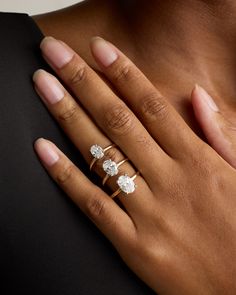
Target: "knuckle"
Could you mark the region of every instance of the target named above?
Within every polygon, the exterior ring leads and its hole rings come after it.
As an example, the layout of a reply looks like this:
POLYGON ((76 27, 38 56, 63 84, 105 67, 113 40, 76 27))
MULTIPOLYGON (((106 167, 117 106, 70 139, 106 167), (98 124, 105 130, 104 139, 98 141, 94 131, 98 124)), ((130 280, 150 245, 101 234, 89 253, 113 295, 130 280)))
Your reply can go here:
POLYGON ((102 218, 104 215, 105 217, 106 208, 106 204, 105 200, 103 200, 98 196, 95 195, 94 197, 88 199, 86 207, 86 212, 89 217, 93 219, 95 219, 102 218))
POLYGON ((78 107, 76 103, 69 103, 62 109, 58 115, 58 120, 64 122, 69 123, 74 121, 78 114, 78 107))
POLYGON ((76 86, 86 79, 87 73, 87 68, 85 64, 81 64, 83 65, 75 65, 72 67, 70 75, 68 81, 71 86, 76 86))
POLYGON ((113 80, 116 82, 120 83, 130 81, 128 80, 132 79, 131 69, 131 65, 127 63, 125 64, 124 64, 117 66, 113 73, 113 80))
POLYGON ((58 174, 57 173, 56 180, 58 184, 63 186, 66 185, 75 174, 75 166, 73 165, 69 165, 70 166, 63 168, 58 174))
POLYGON ((144 97, 141 101, 140 111, 142 117, 147 123, 155 121, 158 119, 158 121, 163 121, 165 120, 167 115, 168 115, 168 108, 166 103, 165 103, 163 98, 158 95, 158 93, 154 92, 153 92, 144 97))
POLYGON ((132 129, 133 125, 133 116, 131 112, 127 109, 127 107, 120 104, 107 109, 104 113, 104 121, 105 127, 112 131, 113 132, 117 135, 124 135, 126 134, 132 129))

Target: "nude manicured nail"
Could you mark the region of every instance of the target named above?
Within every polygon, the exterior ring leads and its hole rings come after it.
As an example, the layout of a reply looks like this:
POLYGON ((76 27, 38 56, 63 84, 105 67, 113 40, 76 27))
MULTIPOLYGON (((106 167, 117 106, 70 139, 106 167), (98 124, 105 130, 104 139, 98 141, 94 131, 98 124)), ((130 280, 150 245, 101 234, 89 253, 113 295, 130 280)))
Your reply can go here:
POLYGON ((93 37, 91 41, 91 48, 93 53, 95 57, 103 66, 107 67, 109 66, 116 61, 118 57, 118 53, 116 51, 108 42, 103 39, 99 37, 93 37))
POLYGON ((53 165, 59 160, 59 156, 48 141, 42 138, 41 138, 36 141, 34 146, 35 146, 36 151, 40 158, 43 162, 45 164, 48 166, 52 166, 53 165))
POLYGON ((56 79, 50 74, 43 70, 39 70, 34 73, 33 77, 33 81, 34 81, 36 86, 40 93, 41 98, 45 101, 50 104, 54 104, 58 102, 62 99, 63 99, 65 94, 62 88, 62 87, 56 79))
POLYGON ((210 108, 212 110, 215 112, 218 112, 219 110, 219 109, 213 99, 206 91, 206 90, 201 87, 202 86, 196 85, 195 88, 197 92, 198 95, 201 96, 210 108))
POLYGON ((52 37, 45 37, 41 43, 40 47, 44 55, 50 62, 54 66, 60 69, 61 68, 65 65, 70 62, 74 55, 74 54, 73 50, 61 42, 52 37))

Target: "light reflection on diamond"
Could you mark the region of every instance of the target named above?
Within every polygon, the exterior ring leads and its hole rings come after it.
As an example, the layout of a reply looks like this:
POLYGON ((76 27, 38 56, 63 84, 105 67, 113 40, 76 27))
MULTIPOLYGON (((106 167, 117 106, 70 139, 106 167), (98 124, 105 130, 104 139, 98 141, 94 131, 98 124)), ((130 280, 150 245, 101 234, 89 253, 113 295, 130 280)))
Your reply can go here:
POLYGON ((93 157, 97 159, 100 159, 104 157, 104 152, 103 148, 96 144, 97 145, 93 145, 90 149, 90 151, 93 157))
POLYGON ((127 175, 123 175, 118 178, 117 183, 122 191, 127 194, 133 193, 135 191, 136 187, 136 186, 133 180, 127 175))
POLYGON ((110 176, 114 176, 118 174, 119 171, 118 170, 117 164, 113 161, 109 159, 109 160, 104 161, 103 166, 104 171, 110 176))

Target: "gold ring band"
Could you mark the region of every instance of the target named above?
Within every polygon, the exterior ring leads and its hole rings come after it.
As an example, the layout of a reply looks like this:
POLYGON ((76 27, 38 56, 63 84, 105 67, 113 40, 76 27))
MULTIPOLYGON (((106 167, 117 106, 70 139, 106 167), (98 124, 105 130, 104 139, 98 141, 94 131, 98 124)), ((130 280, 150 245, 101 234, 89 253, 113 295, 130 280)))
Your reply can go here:
MULTIPOLYGON (((110 197, 113 199, 117 196, 122 192, 124 191, 120 188, 116 190, 110 197)), ((138 175, 140 175, 140 173, 141 172, 137 171, 134 176, 133 176, 129 179, 133 181, 134 180, 135 180, 138 175)), ((128 194, 127 192, 126 194, 128 194)))
MULTIPOLYGON (((94 157, 90 164, 90 172, 97 161, 98 159, 94 157)), ((103 153, 104 153, 112 148, 116 146, 116 144, 112 144, 103 149, 103 153)))

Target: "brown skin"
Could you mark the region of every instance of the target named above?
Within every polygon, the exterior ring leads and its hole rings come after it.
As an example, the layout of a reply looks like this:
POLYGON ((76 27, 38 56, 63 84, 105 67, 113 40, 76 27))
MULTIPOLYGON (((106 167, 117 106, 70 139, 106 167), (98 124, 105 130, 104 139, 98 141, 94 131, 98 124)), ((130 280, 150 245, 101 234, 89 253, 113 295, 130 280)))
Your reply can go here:
MULTIPOLYGON (((144 281, 159 294, 176 295, 214 295, 218 294, 234 295, 236 291, 236 220, 235 216, 236 198, 236 170, 226 162, 208 145, 195 135, 182 118, 149 81, 123 54, 116 49, 118 57, 110 66, 103 66, 100 58, 101 40, 96 39, 91 42, 92 51, 99 66, 106 76, 130 106, 134 113, 124 104, 86 63, 67 46, 57 42, 65 50, 71 54, 71 58, 62 66, 57 65, 55 58, 59 50, 52 46, 57 41, 50 39, 45 39, 41 46, 44 56, 68 88, 75 94, 73 98, 57 79, 43 71, 37 72, 34 77, 36 89, 52 114, 89 163, 92 159, 89 150, 91 144, 98 143, 105 147, 111 142, 116 143, 124 155, 128 157, 142 174, 136 180, 138 187, 132 195, 128 196, 121 194, 116 198, 123 204, 123 209, 98 187, 91 183, 85 175, 51 142, 43 139, 36 140, 35 149, 43 164, 51 176, 112 243, 128 266, 144 281), (55 89, 53 85, 57 85, 63 93, 60 101, 55 102, 55 89), (53 99, 54 103, 48 103, 45 99, 53 99), (89 117, 84 111, 81 106, 89 113, 89 117)), ((129 162, 122 166, 121 173, 134 174, 129 162)), ((107 156, 116 161, 120 158, 120 153, 115 150, 107 156)), ((117 189, 114 177, 108 184, 113 192, 117 189)), ((103 160, 94 168, 102 177, 100 166, 103 160)))
POLYGON ((83 2, 68 8, 41 16, 33 17, 46 35, 55 37, 67 43, 89 63, 95 69, 99 69, 93 59, 88 48, 89 40, 94 36, 100 36, 113 43, 125 53, 146 75, 184 117, 191 126, 195 125, 194 130, 200 132, 193 117, 192 108, 189 102, 190 93, 196 83, 204 87, 216 100, 220 108, 236 124, 234 115, 236 110, 235 96, 236 90, 235 56, 236 22, 234 10, 236 14, 236 2, 231 0, 201 1, 197 0, 157 1, 144 1, 134 1, 129 5, 124 5, 129 1, 116 1, 106 0, 96 1, 91 0, 83 2))
MULTIPOLYGON (((49 146, 59 155, 58 161, 52 165, 46 163, 46 142, 41 139, 35 145, 38 154, 49 173, 88 216, 101 230, 114 245, 128 266, 151 287, 160 294, 208 294, 236 294, 236 220, 234 210, 236 203, 236 171, 192 132, 167 101, 171 102, 191 126, 195 125, 189 110, 189 93, 196 81, 206 88, 214 97, 221 112, 207 112, 204 118, 199 111, 204 107, 195 89, 192 95, 195 114, 208 139, 216 150, 222 151, 222 142, 218 143, 212 135, 212 131, 219 139, 226 138, 224 147, 231 147, 227 155, 220 153, 235 168, 235 160, 228 155, 235 149, 234 122, 234 95, 235 91, 234 62, 234 14, 235 6, 234 1, 191 1, 191 5, 187 5, 186 1, 176 1, 173 15, 173 1, 164 1, 160 4, 150 1, 150 12, 144 13, 143 1, 137 1, 137 9, 131 6, 126 11, 130 12, 129 25, 124 20, 123 10, 117 10, 117 15, 110 18, 112 7, 119 4, 101 0, 98 5, 95 0, 86 3, 51 15, 36 18, 45 34, 55 36, 70 44, 94 69, 102 71, 128 104, 140 121, 126 108, 122 111, 133 125, 132 133, 128 124, 117 125, 122 119, 110 107, 121 102, 86 64, 81 58, 75 56, 71 62, 61 69, 50 63, 56 72, 89 112, 103 132, 97 130, 93 123, 88 130, 81 130, 81 126, 86 126, 89 120, 78 106, 70 109, 76 103, 68 92, 62 88, 66 95, 62 101, 53 105, 46 105, 88 161, 92 159, 87 152, 92 143, 88 139, 90 133, 106 145, 111 140, 119 145, 123 153, 129 157, 142 174, 137 180, 139 187, 131 198, 118 197, 125 210, 121 210, 104 192, 90 183, 84 175, 50 142, 49 146), (92 35, 100 35, 118 45, 141 69, 166 98, 161 97, 149 82, 126 58, 120 51, 118 61, 108 68, 103 67, 98 59, 92 42, 92 50, 97 63, 93 59, 87 48, 88 41, 92 35), (79 81, 71 79, 76 68, 85 68, 87 75, 79 81), (125 80, 118 74, 123 65, 128 63, 130 71, 125 80), (88 97, 88 93, 102 97, 99 106, 88 97), (217 128, 209 129, 212 122, 219 125, 223 131, 219 133, 217 128), (78 45, 78 32, 80 28, 83 33, 78 45), (149 154, 152 165, 148 164, 145 152, 149 154), (136 134, 141 134, 141 142, 137 142, 136 134), (105 30, 104 22, 109 24, 109 32, 105 30), (112 111, 112 120, 105 115, 112 111), (153 139, 147 135, 146 129, 152 134, 153 139), (153 31, 158 38, 150 41, 153 36, 153 31), (137 17, 142 18, 141 23, 136 22, 137 17), (48 30, 49 18, 52 31, 48 30), (120 31, 113 31, 120 24, 120 31), (81 125, 81 118, 87 122, 81 125), (227 15, 223 22, 220 18, 227 15), (56 25, 62 20, 61 27, 56 25), (142 15, 138 16, 140 10, 142 15)), ((36 88, 43 99, 45 87, 42 82, 43 73, 39 73, 35 78, 36 88)), ((43 54, 47 57, 47 45, 42 46, 43 54)), ((117 160, 120 155, 116 153, 109 155, 117 160)), ((114 191, 115 183, 110 181, 109 185, 114 191)), ((131 171, 131 167, 127 164, 123 169, 131 171)), ((96 166, 96 171, 101 175, 101 169, 96 166)), ((196 133, 201 129, 194 127, 196 133)))
POLYGON ((219 154, 235 167, 236 163, 236 141, 235 137, 236 123, 236 102, 235 98, 236 88, 235 58, 236 20, 235 16, 236 10, 236 2, 231 0, 201 1, 148 1, 133 1, 127 6, 128 1, 86 1, 65 9, 39 16, 33 16, 45 35, 51 35, 64 41, 83 57, 90 66, 96 70, 101 71, 93 59, 88 46, 91 37, 98 35, 117 45, 146 75, 155 86, 165 95, 167 100, 172 104, 196 133, 204 139, 204 132, 206 139, 219 154), (190 93, 195 83, 200 84, 213 96, 221 112, 221 116, 218 116, 217 121, 223 131, 210 128, 211 136, 209 136, 209 125, 211 121, 207 120, 199 113, 196 101, 191 105, 190 93), (222 135, 226 135, 227 139, 222 141, 222 135), (235 144, 231 145, 232 137, 235 144), (194 118, 193 107, 195 112, 194 118))

